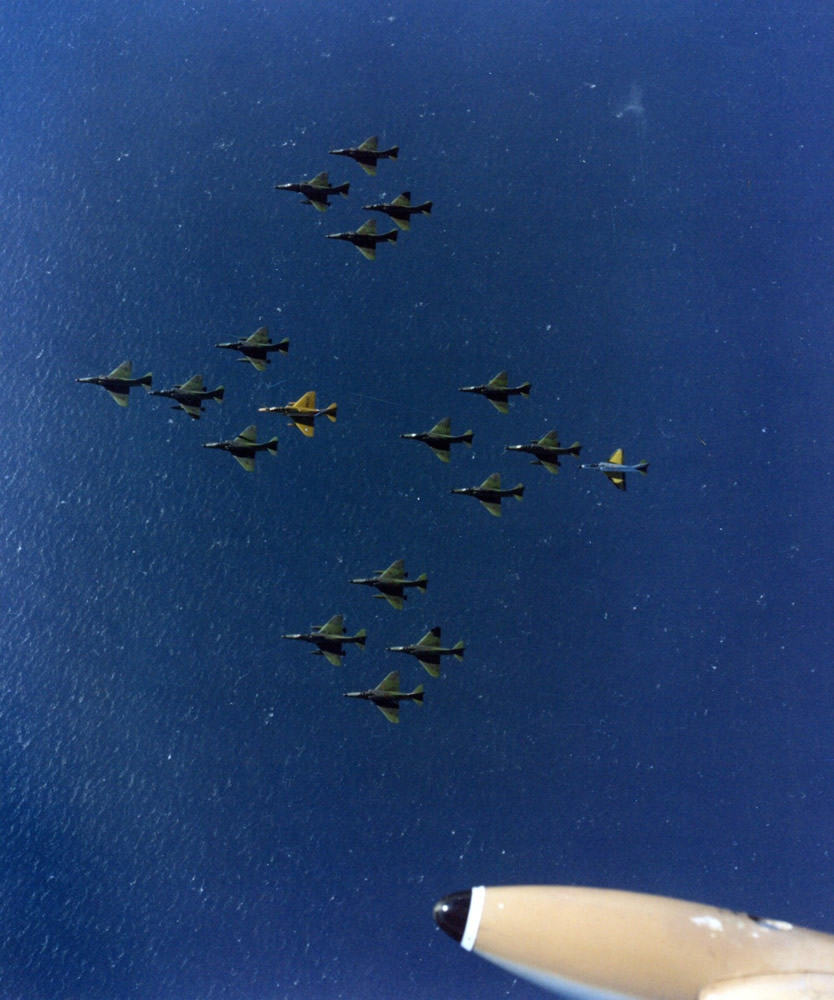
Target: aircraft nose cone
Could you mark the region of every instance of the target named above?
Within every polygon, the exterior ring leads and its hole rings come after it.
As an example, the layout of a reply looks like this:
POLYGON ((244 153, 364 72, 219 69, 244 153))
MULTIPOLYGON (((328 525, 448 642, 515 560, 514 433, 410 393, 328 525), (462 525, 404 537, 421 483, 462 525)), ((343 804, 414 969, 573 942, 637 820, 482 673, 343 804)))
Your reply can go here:
POLYGON ((459 891, 445 897, 435 904, 433 910, 433 917, 437 925, 454 940, 459 943, 464 933, 470 908, 471 890, 459 891))

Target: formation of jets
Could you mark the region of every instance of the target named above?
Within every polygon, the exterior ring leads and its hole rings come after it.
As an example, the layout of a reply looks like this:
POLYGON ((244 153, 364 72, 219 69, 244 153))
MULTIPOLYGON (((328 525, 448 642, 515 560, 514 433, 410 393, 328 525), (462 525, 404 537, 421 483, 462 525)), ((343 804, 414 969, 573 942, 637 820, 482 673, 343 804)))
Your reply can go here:
MULTIPOLYGON (((125 361, 107 375, 79 378, 75 381, 102 386, 121 407, 128 407, 130 389, 140 385, 148 394, 172 400, 172 406, 199 420, 208 401, 224 402, 224 386, 207 389, 202 373, 165 390, 154 390, 152 373, 133 379, 131 361, 125 361)), ((430 215, 432 202, 413 204, 408 190, 389 201, 364 205, 364 210, 379 212, 391 219, 397 228, 380 233, 372 217, 356 230, 328 234, 328 238, 352 243, 368 259, 374 260, 378 243, 395 242, 400 231, 409 231, 413 215, 430 215)), ((365 649, 367 634, 364 628, 348 636, 341 613, 306 633, 287 633, 282 638, 307 642, 315 647, 313 654, 325 657, 332 665, 340 666, 347 646, 365 649)), ((375 598, 387 601, 394 609, 403 610, 410 588, 425 593, 429 582, 426 572, 410 580, 403 559, 397 559, 387 569, 375 571, 371 576, 349 579, 350 583, 376 589, 375 598)), ((275 355, 289 353, 289 338, 273 342, 265 325, 245 338, 218 343, 214 347, 239 353, 237 360, 250 364, 257 372, 264 373, 275 355)), ((372 689, 345 693, 345 697, 371 701, 390 722, 399 722, 399 705, 403 700, 423 704, 424 692, 422 684, 409 692, 401 690, 399 672, 394 670, 372 689)), ((405 653, 415 658, 432 677, 438 677, 443 656, 462 661, 465 647, 462 639, 452 646, 442 646, 441 627, 436 625, 415 643, 385 647, 388 652, 405 653)), ((282 414, 307 437, 314 437, 316 418, 323 416, 335 424, 337 417, 337 403, 318 408, 315 390, 308 390, 292 403, 259 407, 257 412, 282 414)), ((504 451, 524 453, 552 474, 559 472, 561 458, 568 454, 579 460, 582 446, 578 441, 564 448, 555 430, 550 430, 541 437, 526 444, 507 444, 504 451)), ((278 437, 259 442, 254 422, 232 439, 204 443, 203 448, 228 452, 248 472, 254 471, 258 451, 278 455, 278 437)), ((453 434, 450 417, 444 417, 425 432, 400 434, 401 439, 426 443, 441 462, 450 463, 452 444, 473 445, 474 431, 453 434)), ((349 197, 350 182, 332 185, 325 170, 307 181, 275 185, 275 189, 301 193, 303 202, 324 213, 333 196, 349 197)), ((460 392, 484 396, 500 414, 509 414, 511 397, 529 398, 531 382, 510 385, 507 371, 501 371, 486 383, 460 387, 460 392)), ((450 493, 475 497, 492 516, 502 516, 501 501, 507 498, 523 499, 525 484, 503 489, 500 472, 489 475, 480 485, 452 488, 450 493)), ((581 464, 581 468, 601 471, 618 490, 625 491, 628 473, 647 473, 648 461, 626 464, 623 449, 617 448, 607 461, 581 464)), ((380 159, 397 159, 398 147, 380 150, 375 136, 356 147, 330 150, 330 154, 353 158, 368 175, 374 176, 380 159)))
MULTIPOLYGON (((314 655, 322 655, 335 666, 340 666, 346 645, 356 644, 361 650, 366 647, 367 634, 364 628, 352 636, 347 635, 343 614, 335 614, 324 625, 314 625, 310 633, 291 633, 283 635, 283 639, 303 641, 315 646, 314 655)), ((398 559, 385 570, 376 572, 372 577, 351 579, 350 583, 368 585, 380 590, 376 597, 384 598, 397 610, 402 610, 406 598, 405 589, 416 588, 424 592, 429 582, 425 573, 410 581, 403 559, 398 559)), ((422 684, 410 692, 400 691, 399 671, 391 671, 377 687, 365 691, 345 693, 345 697, 367 700, 376 705, 390 722, 399 723, 399 703, 406 699, 422 704, 424 692, 422 684)), ((441 626, 435 626, 415 644, 386 647, 386 651, 413 655, 433 677, 439 677, 441 658, 450 655, 459 661, 463 660, 465 645, 462 639, 449 649, 441 645, 441 626)))
MULTIPOLYGON (((352 244, 367 260, 375 260, 377 247, 380 243, 396 243, 400 229, 407 232, 411 227, 411 218, 415 215, 430 215, 433 203, 429 201, 412 205, 410 191, 404 191, 391 201, 364 205, 363 210, 384 213, 399 227, 384 233, 377 231, 376 219, 370 218, 356 229, 335 233, 327 234, 327 238, 352 244)), ((334 195, 349 197, 350 181, 335 186, 331 185, 327 171, 322 171, 307 181, 276 184, 275 189, 302 194, 302 203, 311 205, 320 212, 326 211, 330 205, 329 198, 334 195)), ((378 145, 378 137, 372 135, 358 146, 329 150, 330 155, 344 156, 355 160, 368 176, 376 176, 378 160, 387 159, 396 160, 400 149, 396 146, 381 150, 378 145)))

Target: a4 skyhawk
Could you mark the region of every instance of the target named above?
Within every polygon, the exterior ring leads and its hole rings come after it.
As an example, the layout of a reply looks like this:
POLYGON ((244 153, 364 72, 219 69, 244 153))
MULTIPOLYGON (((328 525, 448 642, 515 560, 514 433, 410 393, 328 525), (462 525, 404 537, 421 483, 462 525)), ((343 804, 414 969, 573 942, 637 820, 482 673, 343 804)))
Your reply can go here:
POLYGON ((376 223, 375 219, 370 219, 356 230, 339 233, 327 234, 327 238, 349 242, 353 244, 356 248, 366 259, 375 260, 377 243, 386 242, 396 242, 399 232, 395 229, 383 234, 377 234, 376 223))
POLYGON ((289 338, 285 338, 277 343, 272 342, 268 334, 268 328, 264 326, 260 328, 247 338, 231 342, 217 343, 215 347, 236 350, 244 354, 244 357, 235 360, 251 363, 258 371, 264 371, 271 362, 267 354, 274 352, 288 353, 289 347, 289 338))
POLYGON ((197 374, 181 385, 175 385, 172 389, 162 390, 152 390, 150 395, 165 397, 175 400, 174 409, 181 409, 194 419, 199 419, 201 413, 205 411, 201 404, 205 400, 214 399, 218 404, 223 402, 224 387, 220 386, 213 390, 206 390, 202 374, 197 374))
POLYGON ((509 412, 509 405, 508 400, 510 395, 519 395, 529 398, 531 383, 527 382, 515 387, 508 386, 508 377, 506 371, 502 371, 486 384, 466 387, 461 387, 459 391, 463 392, 480 394, 486 397, 498 411, 505 414, 509 412))
POLYGON ((365 648, 366 638, 366 630, 362 629, 353 636, 346 636, 343 621, 343 615, 337 614, 323 625, 313 627, 314 631, 307 634, 286 634, 281 637, 285 639, 300 640, 315 644, 318 648, 313 651, 314 655, 323 655, 332 665, 341 666, 341 658, 344 654, 343 644, 356 644, 361 649, 365 648))
POLYGON ((430 215, 433 202, 428 201, 418 205, 411 205, 411 193, 407 191, 399 195, 390 202, 365 205, 363 209, 367 211, 377 211, 387 214, 401 230, 410 230, 410 217, 415 214, 430 215))
POLYGON ((489 476, 479 487, 472 487, 452 489, 451 494, 472 496, 479 500, 484 507, 492 514, 497 517, 501 517, 501 499, 513 496, 518 500, 522 500, 525 487, 521 483, 510 489, 502 489, 500 475, 496 473, 489 476))
POLYGON ((224 450, 230 453, 246 471, 255 471, 255 457, 258 451, 266 451, 273 455, 277 455, 278 445, 278 438, 274 437, 267 442, 257 443, 256 425, 247 426, 234 440, 208 443, 203 444, 203 448, 224 450))
POLYGON ((440 460, 447 463, 450 461, 450 446, 455 443, 463 443, 471 447, 474 435, 472 430, 467 430, 464 434, 456 435, 451 435, 451 421, 448 417, 441 420, 427 432, 400 434, 401 439, 415 440, 425 442, 440 460))
POLYGON ((397 159, 399 147, 395 146, 385 150, 378 150, 378 136, 371 136, 357 147, 351 147, 340 149, 335 149, 328 151, 332 155, 346 156, 355 160, 368 175, 375 175, 378 160, 386 158, 397 159))
POLYGON ((348 581, 353 584, 368 585, 379 590, 380 594, 374 595, 375 598, 384 598, 396 609, 402 609, 406 599, 405 588, 417 588, 425 593, 429 579, 425 573, 413 580, 408 580, 403 558, 392 563, 385 571, 376 571, 374 576, 367 578, 358 578, 348 581))
POLYGON ((418 705, 422 706, 424 698, 424 685, 419 685, 411 692, 403 692, 399 690, 400 684, 399 671, 391 671, 378 686, 370 690, 345 693, 344 697, 372 701, 391 723, 399 723, 399 706, 401 701, 413 701, 418 705))
POLYGON ((152 380, 152 373, 148 373, 140 378, 132 379, 132 362, 124 361, 108 375, 78 378, 74 381, 78 383, 94 384, 103 387, 120 406, 127 407, 129 402, 129 389, 140 384, 146 391, 151 392, 152 380))
POLYGON ((316 417, 323 415, 335 423, 337 419, 337 404, 333 403, 322 409, 316 408, 316 391, 309 391, 304 394, 296 401, 283 406, 260 407, 258 412, 283 414, 289 416, 291 420, 306 437, 314 437, 314 422, 316 417))
POLYGON ((649 466, 648 461, 644 460, 632 465, 624 464, 624 454, 623 449, 619 448, 611 456, 607 462, 602 462, 582 464, 580 468, 600 471, 604 473, 611 483, 621 491, 626 491, 627 487, 626 480, 626 474, 632 472, 638 472, 646 476, 649 466))
POLYGON ((310 180, 305 182, 282 184, 275 185, 275 189, 294 192, 304 195, 301 204, 309 204, 321 212, 326 211, 329 205, 328 196, 337 194, 347 197, 349 192, 350 182, 331 187, 327 171, 318 174, 310 180))
POLYGON ((505 446, 505 450, 527 453, 534 456, 533 464, 543 465, 549 472, 554 474, 558 473, 560 464, 559 455, 571 454, 579 459, 582 445, 577 441, 569 447, 561 447, 556 430, 552 430, 536 441, 531 442, 525 445, 511 445, 505 446))
POLYGON ((438 677, 440 673, 440 657, 449 655, 453 656, 459 661, 463 660, 465 647, 463 639, 450 648, 441 647, 441 628, 438 626, 433 628, 414 645, 386 647, 386 651, 391 651, 405 653, 416 657, 423 667, 434 677, 438 677))

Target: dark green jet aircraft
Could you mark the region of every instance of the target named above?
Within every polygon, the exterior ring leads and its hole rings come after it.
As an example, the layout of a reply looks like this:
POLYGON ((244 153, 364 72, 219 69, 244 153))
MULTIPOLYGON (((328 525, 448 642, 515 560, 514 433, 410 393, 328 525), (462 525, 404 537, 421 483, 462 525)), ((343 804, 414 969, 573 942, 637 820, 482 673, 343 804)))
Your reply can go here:
POLYGON ((370 204, 362 207, 367 211, 377 211, 387 214, 401 230, 410 230, 410 216, 416 214, 430 215, 433 203, 429 201, 418 205, 412 205, 410 192, 406 191, 397 196, 392 202, 386 203, 370 204))
POLYGON ((202 444, 204 448, 217 449, 229 452, 246 471, 255 471, 255 457, 258 451, 266 451, 276 456, 278 448, 278 438, 274 437, 267 442, 257 443, 256 424, 247 427, 233 440, 202 444))
POLYGON ((532 383, 526 382, 516 387, 509 387, 507 372, 503 371, 494 377, 491 381, 484 385, 461 387, 459 391, 464 392, 480 394, 486 397, 498 411, 505 414, 509 412, 508 398, 512 395, 521 395, 525 397, 529 397, 532 383))
POLYGON ((500 517, 502 512, 500 504, 503 498, 514 496, 518 501, 522 500, 525 487, 520 483, 511 489, 502 489, 500 475, 496 473, 487 478, 479 487, 459 488, 451 490, 452 494, 468 495, 477 498, 488 511, 495 516, 500 517))
POLYGON ((444 649, 441 645, 441 628, 438 626, 433 628, 414 645, 386 647, 387 651, 402 652, 416 657, 423 667, 434 677, 438 677, 440 673, 440 660, 442 656, 453 655, 459 662, 463 660, 465 646, 462 640, 453 647, 444 649))
POLYGON ((524 452, 534 456, 533 464, 538 464, 543 466, 550 472, 554 474, 558 473, 559 467, 559 455, 570 454, 580 458, 581 445, 578 441, 573 443, 570 447, 562 448, 560 444, 557 432, 553 429, 536 441, 533 441, 526 445, 513 445, 505 446, 505 450, 524 452))
POLYGON ((370 219, 355 231, 327 234, 327 238, 345 241, 352 243, 366 259, 375 260, 376 254, 376 246, 381 242, 396 242, 399 232, 395 229, 383 234, 377 234, 375 219, 370 219))
POLYGON ((356 160, 365 172, 370 175, 376 175, 377 160, 385 158, 397 159, 399 147, 395 146, 385 150, 378 150, 378 136, 372 136, 358 146, 341 149, 334 149, 329 151, 331 155, 337 155, 346 156, 356 160))
POLYGON ((463 434, 457 435, 451 435, 451 421, 448 417, 441 420, 428 432, 400 434, 401 439, 416 440, 426 443, 440 460, 447 463, 450 461, 450 446, 455 443, 463 443, 471 447, 473 439, 473 431, 469 430, 463 434))
POLYGON ((310 180, 305 182, 275 185, 275 189, 289 191, 302 194, 304 198, 301 203, 310 205, 322 212, 326 211, 329 205, 328 196, 338 194, 347 197, 349 192, 350 182, 335 186, 331 186, 327 172, 321 172, 310 180))
POLYGON ((201 404, 204 400, 213 399, 219 404, 223 402, 224 387, 220 386, 210 391, 205 388, 202 374, 197 374, 181 385, 175 385, 172 389, 151 391, 151 395, 165 397, 175 400, 174 409, 181 409, 194 419, 199 419, 201 413, 205 411, 201 404))
POLYGON ((647 475, 649 464, 645 459, 631 466, 624 463, 624 450, 620 448, 613 453, 607 462, 590 463, 581 465, 581 469, 597 470, 603 472, 612 484, 621 491, 627 491, 626 474, 630 472, 638 472, 643 475, 647 475))
POLYGON ((407 574, 404 568, 404 560, 400 559, 392 563, 385 571, 376 571, 373 577, 352 579, 349 583, 372 586, 380 590, 380 594, 374 595, 375 598, 384 598, 396 609, 402 609, 406 598, 404 588, 418 588, 425 593, 428 582, 425 572, 413 581, 407 580, 407 574))
POLYGON ((78 383, 92 384, 104 387, 113 399, 122 407, 127 407, 129 402, 129 391, 131 387, 140 385, 150 393, 152 384, 152 373, 148 373, 140 378, 132 378, 132 364, 129 360, 121 364, 108 375, 79 378, 74 381, 78 383))
POLYGON ((276 344, 271 341, 268 334, 268 328, 264 326, 260 328, 247 338, 235 341, 216 344, 217 348, 236 350, 245 355, 237 361, 249 362, 259 371, 264 371, 271 362, 267 354, 277 351, 287 355, 289 348, 289 339, 285 338, 276 344))
POLYGON ((398 671, 391 671, 376 688, 367 691, 345 693, 344 697, 361 699, 373 702, 391 723, 399 723, 399 705, 401 701, 413 701, 418 705, 422 706, 424 698, 424 685, 419 685, 411 692, 407 693, 399 690, 400 682, 398 671))
POLYGON ((346 636, 343 624, 343 615, 337 614, 322 626, 313 626, 314 632, 306 634, 288 634, 281 636, 285 639, 300 640, 315 644, 318 648, 312 652, 316 655, 323 655, 332 665, 341 666, 341 658, 344 654, 343 644, 357 644, 361 650, 365 647, 366 639, 366 630, 362 629, 353 636, 346 636))

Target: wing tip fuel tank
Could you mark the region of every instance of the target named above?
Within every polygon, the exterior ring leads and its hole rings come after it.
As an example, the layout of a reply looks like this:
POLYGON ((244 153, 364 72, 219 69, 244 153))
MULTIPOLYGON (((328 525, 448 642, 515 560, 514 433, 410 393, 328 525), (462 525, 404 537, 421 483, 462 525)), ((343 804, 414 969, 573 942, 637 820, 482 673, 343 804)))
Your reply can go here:
POLYGON ((616 997, 653 1000, 834 1000, 834 936, 778 921, 766 920, 718 907, 659 896, 610 889, 536 885, 526 886, 477 887, 451 894, 434 905, 433 916, 439 927, 461 946, 542 987, 579 1000, 611 1000, 616 997))

